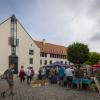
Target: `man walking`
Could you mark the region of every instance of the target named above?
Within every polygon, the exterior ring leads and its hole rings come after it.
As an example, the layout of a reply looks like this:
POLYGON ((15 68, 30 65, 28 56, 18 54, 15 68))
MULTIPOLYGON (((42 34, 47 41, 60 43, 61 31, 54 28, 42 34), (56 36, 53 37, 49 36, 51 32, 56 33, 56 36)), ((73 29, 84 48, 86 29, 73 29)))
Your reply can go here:
POLYGON ((27 80, 27 84, 30 85, 31 81, 31 77, 32 73, 30 67, 28 67, 26 71, 27 80))
POLYGON ((14 74, 13 75, 14 70, 13 72, 14 64, 11 64, 9 68, 9 69, 6 70, 3 75, 3 78, 6 79, 7 82, 9 86, 9 88, 5 91, 1 93, 1 96, 4 97, 6 92, 10 91, 10 95, 11 95, 15 94, 13 92, 14 86, 14 82, 13 78, 14 74))
POLYGON ((65 74, 67 81, 67 88, 72 88, 73 86, 72 82, 73 80, 73 72, 72 74, 73 71, 70 67, 65 69, 65 74))
POLYGON ((64 80, 65 72, 64 74, 65 70, 64 67, 60 67, 58 71, 59 81, 59 83, 62 87, 64 84, 64 80))
POLYGON ((26 75, 24 70, 24 66, 22 64, 19 74, 21 84, 23 81, 24 83, 25 78, 25 74, 26 75))
POLYGON ((77 89, 82 89, 82 84, 84 75, 84 71, 80 68, 82 67, 78 67, 75 71, 75 75, 77 80, 77 89))

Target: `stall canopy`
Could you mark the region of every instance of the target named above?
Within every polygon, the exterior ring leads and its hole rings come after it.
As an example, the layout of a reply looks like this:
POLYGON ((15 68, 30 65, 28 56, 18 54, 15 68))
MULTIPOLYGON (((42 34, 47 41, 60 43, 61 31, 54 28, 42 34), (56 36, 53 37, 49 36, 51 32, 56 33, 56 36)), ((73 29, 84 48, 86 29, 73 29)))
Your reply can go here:
POLYGON ((65 64, 63 64, 57 61, 58 62, 51 63, 53 64, 45 65, 45 67, 65 67, 66 68, 71 67, 71 65, 65 64))
POLYGON ((94 65, 93 66, 92 64, 91 69, 100 69, 100 64, 96 64, 94 65))

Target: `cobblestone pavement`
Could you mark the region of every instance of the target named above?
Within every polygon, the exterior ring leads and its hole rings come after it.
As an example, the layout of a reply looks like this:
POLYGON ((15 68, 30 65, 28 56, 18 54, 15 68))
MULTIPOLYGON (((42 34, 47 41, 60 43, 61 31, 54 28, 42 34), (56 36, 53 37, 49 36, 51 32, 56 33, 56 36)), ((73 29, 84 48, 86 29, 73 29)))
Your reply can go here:
MULTIPOLYGON (((16 79, 15 82, 15 94, 14 96, 10 96, 8 92, 8 94, 6 94, 5 98, 1 98, 0 96, 0 100, 100 100, 100 94, 98 93, 82 90, 78 91, 79 90, 69 90, 64 87, 61 87, 57 85, 50 85, 41 87, 37 87, 33 88, 32 87, 27 85, 26 82, 22 84, 20 83, 18 79, 16 79)), ((5 81, 0 81, 0 93, 7 88, 7 85, 5 81)))

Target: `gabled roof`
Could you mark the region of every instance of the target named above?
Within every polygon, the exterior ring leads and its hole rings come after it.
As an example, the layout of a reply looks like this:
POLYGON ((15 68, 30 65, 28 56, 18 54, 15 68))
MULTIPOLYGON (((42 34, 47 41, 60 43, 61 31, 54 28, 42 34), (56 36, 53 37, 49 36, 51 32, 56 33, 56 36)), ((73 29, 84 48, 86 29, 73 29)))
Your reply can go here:
POLYGON ((67 54, 67 48, 63 46, 59 45, 57 45, 49 43, 45 43, 45 44, 41 41, 36 41, 35 39, 34 43, 35 42, 38 47, 39 47, 41 52, 52 54, 56 54, 65 55, 67 54))

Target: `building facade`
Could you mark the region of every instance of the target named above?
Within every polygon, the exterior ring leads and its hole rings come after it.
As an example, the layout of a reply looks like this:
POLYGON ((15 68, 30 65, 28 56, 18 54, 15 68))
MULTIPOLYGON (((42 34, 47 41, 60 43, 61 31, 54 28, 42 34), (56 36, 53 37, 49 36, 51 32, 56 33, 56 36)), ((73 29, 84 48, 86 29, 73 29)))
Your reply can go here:
POLYGON ((28 66, 32 66, 37 74, 39 68, 44 65, 54 63, 52 62, 60 61, 62 63, 66 64, 67 62, 67 57, 66 59, 67 52, 66 48, 62 46, 52 44, 48 43, 45 43, 45 41, 41 41, 43 42, 33 40, 32 38, 27 32, 21 24, 16 18, 13 14, 11 17, 4 21, 5 22, 0 23, 0 73, 4 72, 9 66, 10 64, 14 64, 15 66, 15 73, 17 73, 21 66, 22 64, 26 69, 28 66))
POLYGON ((0 24, 0 48, 1 46, 0 55, 0 71, 2 72, 8 68, 9 66, 9 65, 13 63, 15 66, 15 73, 18 73, 18 71, 21 65, 24 65, 25 67, 32 66, 35 68, 33 69, 37 71, 40 66, 39 62, 40 54, 40 50, 34 42, 34 41, 31 37, 26 31, 24 28, 16 18, 13 14, 13 16, 9 18, 5 21, 1 23, 0 24))
POLYGON ((42 66, 54 63, 55 62, 59 62, 63 64, 67 64, 68 63, 67 58, 67 49, 63 46, 53 44, 49 43, 46 43, 44 39, 41 43, 41 41, 34 41, 40 49, 40 66, 42 66))

